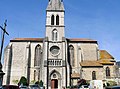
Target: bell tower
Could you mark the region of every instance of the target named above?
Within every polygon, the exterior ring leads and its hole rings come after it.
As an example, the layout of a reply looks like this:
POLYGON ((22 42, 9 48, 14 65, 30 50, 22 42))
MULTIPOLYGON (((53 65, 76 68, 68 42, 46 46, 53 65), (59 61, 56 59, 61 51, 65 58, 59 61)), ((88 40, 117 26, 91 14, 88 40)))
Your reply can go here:
POLYGON ((64 23, 64 11, 65 13, 63 2, 60 0, 49 0, 49 3, 46 10, 46 16, 47 14, 46 19, 46 37, 48 37, 48 40, 51 41, 55 42, 60 41, 62 41, 62 39, 64 36, 64 26, 65 28, 64 23))
POLYGON ((49 1, 46 11, 46 33, 44 41, 44 47, 43 52, 44 50, 43 56, 44 64, 44 68, 43 72, 44 74, 43 79, 46 86, 46 89, 62 89, 63 85, 65 88, 67 85, 67 72, 66 67, 67 51, 65 35, 64 28, 65 30, 64 20, 64 16, 65 12, 63 2, 62 0, 49 0, 49 1))

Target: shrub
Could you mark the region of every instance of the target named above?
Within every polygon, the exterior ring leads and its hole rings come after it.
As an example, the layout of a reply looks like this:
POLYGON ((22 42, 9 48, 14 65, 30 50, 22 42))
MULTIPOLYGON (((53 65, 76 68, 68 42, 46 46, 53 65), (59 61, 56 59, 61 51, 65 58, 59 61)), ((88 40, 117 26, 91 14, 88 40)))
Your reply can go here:
POLYGON ((114 81, 108 81, 107 84, 107 86, 114 86, 118 84, 114 81))
POLYGON ((67 88, 72 88, 69 86, 67 86, 67 88))
POLYGON ((15 84, 19 84, 17 83, 20 81, 16 80, 11 81, 15 84))
POLYGON ((39 81, 37 81, 34 83, 39 85, 39 81))
POLYGON ((35 84, 35 82, 37 81, 33 80, 29 83, 34 84, 35 84))
POLYGON ((22 76, 20 80, 18 85, 22 85, 21 84, 24 86, 28 86, 28 82, 26 78, 23 76, 22 76))
POLYGON ((37 84, 41 87, 43 87, 43 81, 41 79, 40 82, 38 81, 34 83, 37 84))
POLYGON ((43 88, 43 84, 42 79, 39 84, 41 88, 42 86, 43 88))

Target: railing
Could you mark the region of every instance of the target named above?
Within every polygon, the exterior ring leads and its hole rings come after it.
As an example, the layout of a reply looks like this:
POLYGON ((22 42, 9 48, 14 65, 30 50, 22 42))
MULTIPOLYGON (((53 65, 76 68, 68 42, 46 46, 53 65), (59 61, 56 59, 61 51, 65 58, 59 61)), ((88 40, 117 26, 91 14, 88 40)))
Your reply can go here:
POLYGON ((62 60, 60 59, 55 59, 57 60, 51 59, 49 60, 48 61, 48 65, 51 66, 62 66, 62 60))

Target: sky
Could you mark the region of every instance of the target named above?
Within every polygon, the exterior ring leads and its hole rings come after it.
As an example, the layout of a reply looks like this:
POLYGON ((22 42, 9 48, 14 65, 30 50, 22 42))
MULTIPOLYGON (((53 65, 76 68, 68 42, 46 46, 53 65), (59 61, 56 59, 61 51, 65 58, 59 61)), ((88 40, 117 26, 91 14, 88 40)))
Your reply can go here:
MULTIPOLYGON (((65 8, 65 34, 66 38, 89 38, 95 40, 97 40, 99 45, 99 49, 103 50, 107 50, 116 60, 116 61, 120 61, 120 35, 120 0, 63 0, 65 8)), ((7 20, 7 30, 10 35, 8 37, 6 34, 5 39, 4 48, 7 46, 10 41, 10 39, 17 38, 43 38, 45 37, 46 9, 49 0, 0 0, 0 26, 2 26, 6 18, 7 20)), ((0 28, 0 41, 2 37, 1 33, 2 33, 0 28)))

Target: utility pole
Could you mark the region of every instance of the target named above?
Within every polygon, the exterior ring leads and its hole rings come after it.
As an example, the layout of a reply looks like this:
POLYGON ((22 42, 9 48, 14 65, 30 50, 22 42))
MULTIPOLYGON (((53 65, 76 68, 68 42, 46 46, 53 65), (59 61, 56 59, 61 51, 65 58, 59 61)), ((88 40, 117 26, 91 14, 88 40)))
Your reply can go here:
POLYGON ((0 26, 0 27, 2 30, 3 31, 1 44, 0 55, 0 86, 2 86, 3 76, 5 74, 2 70, 2 63, 1 62, 2 58, 2 54, 4 42, 4 38, 5 34, 9 35, 6 30, 7 23, 6 25, 7 20, 5 20, 4 25, 4 27, 0 26))

